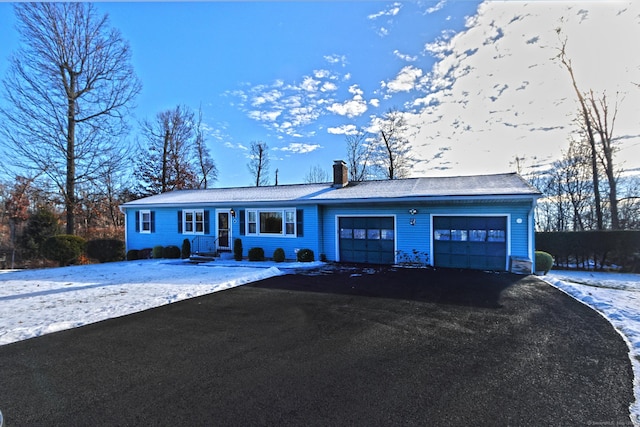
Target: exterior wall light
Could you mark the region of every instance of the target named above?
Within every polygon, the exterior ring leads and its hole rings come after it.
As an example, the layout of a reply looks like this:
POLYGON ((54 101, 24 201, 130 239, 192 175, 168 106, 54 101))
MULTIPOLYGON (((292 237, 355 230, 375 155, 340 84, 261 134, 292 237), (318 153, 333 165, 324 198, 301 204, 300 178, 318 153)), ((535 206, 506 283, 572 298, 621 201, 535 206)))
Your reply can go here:
POLYGON ((230 209, 230 213, 233 219, 234 218, 236 217, 236 213, 234 209, 232 209, 234 208, 230 209))
POLYGON ((409 214, 414 215, 418 213, 418 210, 413 208, 411 209, 409 209, 409 214))

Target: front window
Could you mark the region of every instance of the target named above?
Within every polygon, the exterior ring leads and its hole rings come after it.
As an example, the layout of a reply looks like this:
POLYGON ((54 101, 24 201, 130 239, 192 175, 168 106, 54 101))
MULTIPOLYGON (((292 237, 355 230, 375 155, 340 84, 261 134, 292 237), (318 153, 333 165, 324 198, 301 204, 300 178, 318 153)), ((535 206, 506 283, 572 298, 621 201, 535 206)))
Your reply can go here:
POLYGON ((204 210, 184 210, 183 213, 183 229, 185 234, 204 234, 204 210))
POLYGON ((264 235, 287 236, 296 236, 296 213, 295 209, 270 209, 268 210, 247 210, 247 218, 246 231, 248 235, 264 235))

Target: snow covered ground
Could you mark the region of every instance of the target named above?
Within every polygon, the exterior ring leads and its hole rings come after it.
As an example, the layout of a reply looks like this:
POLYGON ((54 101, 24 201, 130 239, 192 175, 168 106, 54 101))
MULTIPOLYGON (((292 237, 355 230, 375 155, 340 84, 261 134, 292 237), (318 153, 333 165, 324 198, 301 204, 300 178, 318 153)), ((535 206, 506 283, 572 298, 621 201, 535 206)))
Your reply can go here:
MULTIPOLYGON (((0 345, 6 344, 123 315, 230 288, 266 278, 284 274, 287 270, 318 267, 321 263, 290 263, 218 261, 196 265, 177 260, 145 260, 49 269, 17 271, 0 271, 0 345)), ((640 274, 626 274, 565 271, 553 271, 542 279, 593 308, 607 318, 626 340, 630 348, 630 357, 635 373, 634 387, 636 402, 631 406, 632 420, 636 426, 640 426, 640 274)))
POLYGON ((282 274, 282 269, 316 267, 321 263, 283 263, 279 264, 271 263, 228 262, 220 261, 196 265, 179 260, 144 260, 59 268, 17 271, 1 271, 0 278, 0 345, 5 344, 136 312, 185 299, 199 296, 282 274))
POLYGON ((589 306, 603 315, 625 339, 630 349, 629 355, 634 371, 634 383, 635 403, 630 407, 632 421, 636 427, 640 425, 640 275, 635 274, 606 273, 578 271, 552 271, 547 275, 540 278, 589 306))

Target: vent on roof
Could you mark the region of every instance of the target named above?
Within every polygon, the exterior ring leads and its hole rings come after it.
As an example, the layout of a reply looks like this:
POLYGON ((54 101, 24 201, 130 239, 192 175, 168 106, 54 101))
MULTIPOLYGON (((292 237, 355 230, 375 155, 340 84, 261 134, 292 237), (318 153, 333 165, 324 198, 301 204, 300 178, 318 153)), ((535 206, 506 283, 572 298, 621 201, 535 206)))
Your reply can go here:
POLYGON ((341 160, 335 160, 333 166, 333 187, 340 188, 345 187, 348 183, 348 170, 347 166, 345 162, 341 160))

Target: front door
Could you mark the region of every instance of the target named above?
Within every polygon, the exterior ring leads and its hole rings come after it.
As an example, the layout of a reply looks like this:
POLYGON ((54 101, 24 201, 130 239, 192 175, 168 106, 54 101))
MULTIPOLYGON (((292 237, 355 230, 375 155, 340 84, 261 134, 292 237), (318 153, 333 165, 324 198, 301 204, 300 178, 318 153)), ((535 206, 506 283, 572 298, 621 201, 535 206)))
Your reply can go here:
POLYGON ((231 250, 231 246, 230 242, 231 238, 231 234, 230 211, 217 211, 217 245, 219 250, 231 250))

